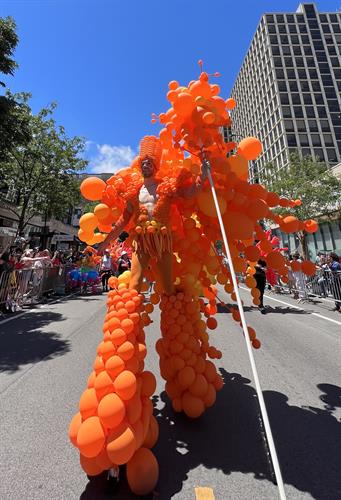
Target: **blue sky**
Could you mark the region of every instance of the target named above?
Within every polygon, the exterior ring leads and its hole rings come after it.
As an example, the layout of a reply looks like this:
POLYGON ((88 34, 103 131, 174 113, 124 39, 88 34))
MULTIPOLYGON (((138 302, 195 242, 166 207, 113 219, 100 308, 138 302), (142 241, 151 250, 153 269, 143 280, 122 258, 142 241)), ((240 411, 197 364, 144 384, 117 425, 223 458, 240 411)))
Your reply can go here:
MULTIPOLYGON (((127 164, 136 150, 142 135, 158 132, 159 127, 150 123, 151 112, 158 113, 168 108, 165 96, 168 82, 174 79, 186 83, 199 75, 197 61, 203 58, 205 70, 209 72, 219 71, 222 76, 218 80, 224 98, 228 96, 260 17, 265 12, 296 11, 299 2, 294 0, 57 0, 0 0, 0 16, 12 15, 17 23, 20 41, 15 56, 20 66, 14 77, 6 80, 12 91, 29 91, 33 93, 32 104, 34 112, 52 101, 57 101, 58 107, 55 116, 58 122, 64 125, 69 135, 82 135, 88 142, 87 157, 92 161, 88 170, 109 171, 127 164)), ((316 3, 320 11, 335 11, 341 8, 341 0, 321 0, 316 3)))

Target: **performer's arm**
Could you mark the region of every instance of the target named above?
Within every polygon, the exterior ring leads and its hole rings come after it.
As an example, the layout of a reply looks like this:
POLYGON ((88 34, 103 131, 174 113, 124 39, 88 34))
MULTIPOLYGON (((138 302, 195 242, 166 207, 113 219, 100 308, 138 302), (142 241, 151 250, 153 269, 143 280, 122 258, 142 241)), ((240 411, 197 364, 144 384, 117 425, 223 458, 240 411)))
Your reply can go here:
POLYGON ((106 238, 103 242, 99 244, 97 252, 100 254, 104 250, 109 246, 111 242, 117 239, 129 222, 133 214, 133 206, 128 202, 122 214, 114 225, 112 231, 108 234, 106 238))
POLYGON ((186 188, 178 188, 177 192, 177 196, 182 197, 186 199, 189 199, 195 196, 196 196, 197 193, 201 191, 204 182, 207 177, 207 172, 208 166, 206 162, 204 161, 201 166, 201 171, 200 175, 197 176, 195 180, 191 185, 190 187, 186 188))

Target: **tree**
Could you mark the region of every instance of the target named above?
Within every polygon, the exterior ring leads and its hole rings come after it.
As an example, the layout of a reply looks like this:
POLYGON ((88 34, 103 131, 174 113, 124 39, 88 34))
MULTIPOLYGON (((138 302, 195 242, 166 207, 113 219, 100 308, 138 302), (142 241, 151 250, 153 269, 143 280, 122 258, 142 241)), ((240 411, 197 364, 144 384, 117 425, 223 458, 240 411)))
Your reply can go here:
MULTIPOLYGON (((18 38, 16 32, 16 24, 13 18, 8 17, 6 18, 0 18, 0 73, 7 75, 14 75, 14 71, 17 67, 17 63, 12 59, 13 54, 18 42, 18 38)), ((0 82, 1 86, 5 86, 4 82, 0 82)))
MULTIPOLYGON (((287 198, 295 200, 297 199, 301 200, 302 204, 293 208, 277 209, 277 213, 294 215, 302 220, 313 219, 318 220, 322 220, 328 217, 340 217, 341 201, 341 180, 334 176, 326 163, 315 160, 308 156, 300 157, 298 153, 290 154, 289 163, 287 167, 275 172, 271 164, 266 167, 266 171, 274 173, 268 173, 263 182, 270 190, 275 191, 287 198)), ((302 249, 304 256, 307 257, 307 247, 306 242, 307 232, 303 230, 297 233, 302 249)))
MULTIPOLYGON (((24 104, 18 103, 8 91, 5 95, 0 95, 0 161, 4 160, 8 151, 13 147, 24 143, 29 140, 29 130, 28 125, 24 119, 24 115, 19 108, 24 104)), ((0 73, 13 76, 14 71, 17 67, 17 64, 12 57, 18 42, 18 38, 16 32, 16 26, 15 21, 10 17, 5 18, 0 18, 0 73)), ((5 83, 0 80, 0 86, 5 87, 5 83)))
POLYGON ((44 108, 36 115, 32 114, 28 102, 29 96, 25 94, 15 94, 12 98, 21 105, 18 111, 19 119, 26 122, 30 131, 30 138, 26 144, 11 148, 7 155, 6 160, 0 163, 0 177, 7 187, 14 186, 17 193, 17 207, 7 206, 18 218, 18 234, 22 235, 25 228, 34 215, 63 217, 68 209, 79 201, 79 180, 76 174, 84 169, 88 163, 79 156, 85 149, 84 139, 77 137, 68 138, 63 126, 57 126, 52 116, 56 103, 44 108))

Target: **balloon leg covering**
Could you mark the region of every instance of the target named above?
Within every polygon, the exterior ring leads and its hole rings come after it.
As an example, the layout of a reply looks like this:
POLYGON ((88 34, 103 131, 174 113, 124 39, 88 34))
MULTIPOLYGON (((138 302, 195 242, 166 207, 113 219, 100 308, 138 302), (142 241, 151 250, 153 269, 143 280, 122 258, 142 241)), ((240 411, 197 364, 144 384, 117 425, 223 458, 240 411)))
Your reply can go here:
POLYGON ((199 417, 206 409, 214 404, 216 397, 216 391, 222 388, 223 380, 217 372, 215 365, 207 358, 221 358, 221 352, 209 345, 208 334, 206 330, 206 323, 201 317, 200 304, 199 299, 183 293, 179 292, 170 296, 164 295, 161 300, 161 326, 162 338, 157 341, 156 348, 160 358, 160 369, 162 377, 166 380, 165 389, 172 402, 173 409, 177 412, 183 411, 188 417, 195 418, 199 417))
POLYGON ((150 450, 155 444, 158 437, 158 424, 153 415, 153 406, 150 398, 156 389, 156 379, 152 373, 144 370, 144 359, 146 355, 145 336, 141 319, 142 297, 134 290, 128 290, 127 284, 119 284, 117 289, 109 291, 107 303, 108 308, 103 327, 103 339, 97 349, 97 356, 93 365, 93 370, 88 379, 87 387, 81 396, 79 404, 79 411, 73 418, 69 427, 69 437, 73 445, 79 449, 81 466, 88 475, 93 476, 118 465, 127 464, 127 477, 130 488, 135 494, 145 495, 154 489, 158 479, 158 462, 150 450))

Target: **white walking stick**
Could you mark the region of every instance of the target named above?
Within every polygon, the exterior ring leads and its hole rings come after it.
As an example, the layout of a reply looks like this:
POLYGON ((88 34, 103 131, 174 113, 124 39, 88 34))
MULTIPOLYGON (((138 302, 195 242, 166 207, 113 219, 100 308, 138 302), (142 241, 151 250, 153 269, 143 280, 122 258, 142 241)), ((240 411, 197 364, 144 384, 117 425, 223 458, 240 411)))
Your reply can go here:
POLYGON ((244 311, 238 288, 237 280, 234 268, 226 233, 219 206, 210 168, 210 163, 205 159, 204 152, 203 154, 203 159, 207 169, 207 173, 216 210, 224 245, 229 263, 234 289, 236 297, 246 344, 249 358, 255 383, 257 395, 264 424, 271 457, 274 469, 276 479, 281 500, 286 500, 284 486, 279 463, 273 438, 269 420, 264 399, 253 354, 245 317, 244 311))

